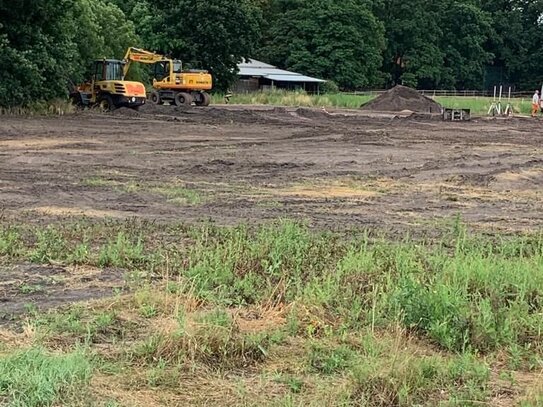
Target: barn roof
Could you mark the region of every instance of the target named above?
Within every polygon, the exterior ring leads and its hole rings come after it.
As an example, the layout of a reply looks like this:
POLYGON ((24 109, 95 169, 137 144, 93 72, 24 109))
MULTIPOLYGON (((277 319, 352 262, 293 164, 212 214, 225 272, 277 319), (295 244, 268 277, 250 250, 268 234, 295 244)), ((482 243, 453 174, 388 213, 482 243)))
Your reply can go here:
POLYGON ((253 59, 248 59, 238 65, 239 71, 238 75, 241 76, 260 77, 279 82, 295 82, 318 83, 322 83, 326 80, 311 77, 297 73, 279 69, 272 65, 253 59))

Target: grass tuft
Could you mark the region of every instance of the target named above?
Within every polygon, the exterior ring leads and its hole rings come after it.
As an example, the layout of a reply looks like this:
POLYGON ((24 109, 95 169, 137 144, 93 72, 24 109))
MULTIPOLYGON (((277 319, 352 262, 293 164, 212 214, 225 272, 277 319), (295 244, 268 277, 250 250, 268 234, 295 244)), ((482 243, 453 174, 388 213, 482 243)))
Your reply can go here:
POLYGON ((89 382, 91 375, 91 364, 84 354, 78 351, 70 354, 62 355, 52 355, 42 349, 35 348, 24 351, 20 351, 7 356, 0 357, 0 402, 3 397, 8 406, 17 407, 37 407, 57 405, 68 405, 76 400, 82 402, 85 398, 85 388, 89 382))

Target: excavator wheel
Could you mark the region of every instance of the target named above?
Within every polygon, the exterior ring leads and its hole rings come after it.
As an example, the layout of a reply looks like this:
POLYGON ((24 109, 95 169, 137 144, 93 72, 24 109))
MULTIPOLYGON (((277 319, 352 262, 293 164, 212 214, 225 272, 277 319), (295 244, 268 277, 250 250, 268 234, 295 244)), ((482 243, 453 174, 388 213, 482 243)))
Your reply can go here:
POLYGON ((211 97, 208 93, 204 92, 201 92, 198 99, 196 99, 195 104, 198 106, 203 106, 205 107, 210 105, 211 101, 211 97))
POLYGON ((98 101, 98 107, 104 112, 113 111, 115 108, 112 97, 111 96, 106 94, 101 96, 100 97, 98 101))
POLYGON ((150 94, 150 100, 153 104, 158 105, 162 104, 162 100, 159 93, 160 92, 154 91, 150 94))
POLYGON ((176 106, 190 106, 192 103, 192 96, 189 94, 184 92, 180 92, 175 95, 175 102, 176 106))

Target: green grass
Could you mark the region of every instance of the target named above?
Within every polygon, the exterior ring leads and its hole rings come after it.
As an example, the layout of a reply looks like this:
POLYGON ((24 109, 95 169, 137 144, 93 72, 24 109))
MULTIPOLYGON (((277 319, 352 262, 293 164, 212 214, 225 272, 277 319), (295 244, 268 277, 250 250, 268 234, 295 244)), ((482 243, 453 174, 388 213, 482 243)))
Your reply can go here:
MULTIPOLYGON (((233 95, 230 100, 230 104, 249 104, 264 105, 287 106, 344 108, 357 109, 363 104, 373 99, 375 96, 366 94, 360 95, 341 93, 335 94, 309 95, 303 92, 285 91, 262 92, 233 95)), ((484 97, 436 97, 435 100, 443 106, 449 108, 458 108, 471 109, 473 115, 487 115, 494 98, 484 97)), ((531 111, 531 101, 528 99, 513 99, 512 103, 515 113, 520 114, 529 114, 531 111)), ((218 104, 225 103, 223 94, 215 94, 213 97, 213 103, 218 104)), ((507 101, 502 102, 502 108, 506 107, 507 101)))
POLYGON ((42 115, 60 115, 71 114, 75 112, 76 108, 68 99, 57 99, 47 102, 41 101, 28 103, 28 106, 22 107, 12 107, 6 108, 0 107, 0 115, 14 115, 18 116, 21 115, 25 116, 42 115))
MULTIPOLYGON (((348 235, 312 230, 300 223, 284 221, 256 227, 218 227, 211 225, 163 225, 134 221, 83 222, 42 227, 8 224, 0 226, 0 240, 4 262, 33 261, 118 267, 150 276, 130 294, 111 298, 99 306, 73 306, 65 310, 31 315, 29 324, 38 344, 64 350, 64 356, 52 356, 41 350, 38 357, 59 362, 84 345, 97 355, 99 372, 118 375, 125 381, 123 387, 176 392, 183 377, 205 377, 210 387, 203 385, 202 392, 216 391, 224 377, 238 377, 240 401, 251 387, 238 372, 259 372, 262 381, 271 381, 285 390, 273 405, 409 406, 413 405, 476 406, 491 401, 492 371, 499 371, 514 379, 514 371, 533 372, 535 377, 543 365, 543 234, 502 236, 472 234, 456 219, 433 240, 394 239, 359 231, 348 235)), ((43 388, 56 400, 70 399, 70 385, 57 386, 47 369, 36 373, 44 382, 43 388)), ((18 379, 8 375, 7 384, 0 385, 0 396, 19 397, 13 389, 18 379)), ((38 399, 46 391, 33 387, 24 397, 38 399)), ((74 374, 73 386, 85 388, 87 379, 74 374)), ((243 405, 260 405, 249 396, 243 405)), ((12 361, 20 357, 17 351, 5 359, 12 361)), ((0 373, 8 368, 0 360, 0 373)), ((85 373, 89 365, 82 362, 85 373)))
MULTIPOLYGON (((485 97, 435 97, 436 101, 446 108, 460 108, 471 109, 473 114, 482 115, 487 115, 493 101, 493 98, 485 97)), ((513 107, 514 113, 527 115, 531 113, 531 100, 522 98, 524 99, 512 99, 511 103, 513 107)), ((507 105, 507 100, 501 103, 504 110, 507 105)))
MULTIPOLYGON (((314 107, 329 107, 357 109, 364 103, 372 99, 370 95, 353 95, 340 93, 336 94, 309 95, 304 92, 284 91, 274 91, 272 92, 262 92, 242 94, 236 94, 231 97, 229 103, 234 104, 247 104, 264 105, 314 107)), ((225 103, 224 94, 214 94, 212 98, 212 103, 217 104, 225 103)))
POLYGON ((197 205, 202 203, 203 199, 202 195, 196 191, 182 186, 174 185, 165 185, 153 188, 152 187, 151 191, 160 195, 164 196, 170 202, 181 205, 197 205))
MULTIPOLYGON (((290 221, 261 227, 254 232, 245 227, 221 228, 206 225, 179 232, 172 228, 163 245, 142 228, 133 224, 104 226, 106 237, 92 237, 92 231, 84 231, 78 239, 73 238, 73 229, 53 226, 20 232, 12 225, 0 229, 0 247, 18 247, 18 251, 4 250, 5 255, 40 263, 59 262, 69 264, 84 263, 101 267, 118 267, 179 276, 190 285, 198 298, 222 306, 242 306, 271 301, 302 302, 330 310, 349 326, 385 326, 399 322, 445 349, 457 351, 472 350, 485 352, 515 345, 522 349, 532 347, 539 348, 542 338, 543 322, 539 315, 543 310, 543 275, 539 272, 543 261, 543 236, 513 237, 497 241, 481 236, 471 236, 460 230, 438 242, 423 243, 409 240, 394 242, 363 237, 345 241, 334 235, 323 233, 314 234, 305 226, 290 221)), ((158 234, 161 227, 157 226, 154 233, 158 234)))
POLYGON ((127 193, 135 194, 145 192, 149 192, 166 198, 168 202, 179 205, 198 205, 204 202, 204 196, 199 192, 189 187, 182 185, 175 181, 171 183, 153 184, 131 181, 123 182, 101 177, 102 176, 96 176, 84 179, 80 182, 86 186, 94 188, 112 188, 127 193))
POLYGON ((73 405, 78 405, 85 400, 85 389, 91 377, 91 364, 84 354, 80 352, 75 352, 63 355, 57 355, 51 354, 42 349, 35 348, 23 351, 18 351, 7 356, 0 356, 0 404, 11 407, 38 407, 58 405, 68 406, 73 405))

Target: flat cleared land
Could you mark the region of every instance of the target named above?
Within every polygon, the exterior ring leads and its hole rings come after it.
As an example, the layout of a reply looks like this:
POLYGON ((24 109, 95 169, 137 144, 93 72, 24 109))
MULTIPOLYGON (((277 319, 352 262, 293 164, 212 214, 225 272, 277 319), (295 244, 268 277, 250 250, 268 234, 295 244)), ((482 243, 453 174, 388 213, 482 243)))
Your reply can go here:
POLYGON ((426 117, 406 117, 349 110, 231 106, 200 109, 147 106, 138 113, 123 108, 109 115, 88 111, 61 117, 0 117, 0 405, 36 407, 54 405, 71 407, 166 406, 386 407, 393 406, 540 406, 543 401, 543 210, 543 121, 522 118, 449 123, 426 117))
POLYGON ((522 119, 504 120, 477 120, 470 123, 453 123, 386 117, 367 117, 353 111, 329 113, 321 110, 248 108, 236 107, 180 112, 165 106, 158 113, 137 115, 124 111, 111 115, 83 114, 58 118, 32 118, 2 117, 0 124, 0 204, 5 216, 50 219, 51 215, 125 218, 138 217, 155 220, 195 221, 209 218, 220 224, 263 221, 280 217, 308 220, 312 225, 337 228, 374 226, 396 232, 459 215, 472 226, 514 231, 533 230, 543 224, 542 200, 543 164, 541 122, 522 119))

